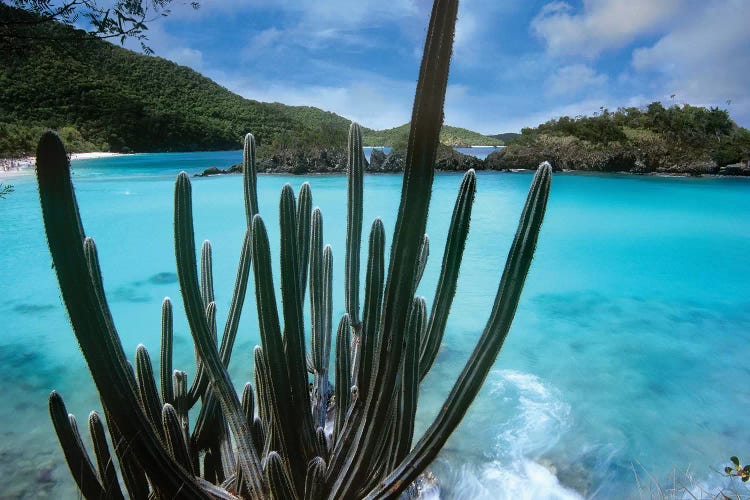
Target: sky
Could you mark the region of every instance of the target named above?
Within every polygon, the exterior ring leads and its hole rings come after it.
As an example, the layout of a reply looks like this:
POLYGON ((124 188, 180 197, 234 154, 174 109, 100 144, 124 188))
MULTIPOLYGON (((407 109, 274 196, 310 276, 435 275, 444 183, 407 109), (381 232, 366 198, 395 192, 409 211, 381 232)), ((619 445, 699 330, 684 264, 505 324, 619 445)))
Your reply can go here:
MULTIPOLYGON (((445 110, 445 123, 489 134, 516 132, 556 117, 595 114, 602 107, 640 106, 655 102, 723 107, 741 126, 750 127, 750 0, 461 0, 445 110)), ((148 45, 160 56, 195 69, 230 90, 250 99, 314 106, 334 112, 371 128, 383 130, 409 121, 431 2, 423 0, 203 0, 197 11, 181 0, 174 0, 170 15, 150 23, 148 45)), ((125 44, 138 51, 137 43, 131 41, 125 44)))

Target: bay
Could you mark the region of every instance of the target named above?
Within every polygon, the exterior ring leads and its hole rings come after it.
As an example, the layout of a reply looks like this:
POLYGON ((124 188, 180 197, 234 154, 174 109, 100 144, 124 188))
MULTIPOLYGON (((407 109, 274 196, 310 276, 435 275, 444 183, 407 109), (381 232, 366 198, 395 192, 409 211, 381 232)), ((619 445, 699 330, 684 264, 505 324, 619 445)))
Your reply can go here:
MULTIPOLYGON (((729 481, 720 472, 730 456, 750 449, 750 432, 742 419, 750 397, 747 361, 750 350, 750 183, 746 179, 641 177, 620 175, 556 174, 539 246, 511 333, 479 397, 431 468, 441 482, 442 498, 636 498, 657 482, 668 489, 677 473, 686 486, 716 491, 729 481)), ((0 498, 73 497, 77 496, 48 418, 46 399, 52 388, 60 391, 82 427, 89 410, 101 408, 62 306, 43 232, 35 183, 30 175, 12 179, 16 191, 0 202, 1 315, 0 374, 7 383, 0 414, 0 468, 5 478, 0 498)), ((124 156, 73 162, 74 180, 86 232, 97 241, 107 295, 126 352, 132 355, 139 342, 158 352, 160 307, 163 296, 171 296, 176 306, 175 367, 194 373, 194 355, 175 280, 172 232, 172 200, 175 174, 183 169, 193 174, 212 164, 226 166, 239 161, 238 151, 124 156)), ((421 388, 417 435, 431 422, 485 325, 531 175, 480 172, 471 230, 452 313, 437 363, 421 388)), ((226 316, 245 224, 240 176, 194 179, 193 192, 197 243, 207 238, 213 242, 215 288, 220 322, 226 316)), ((278 196, 283 183, 311 182, 314 203, 324 214, 324 234, 334 253, 334 316, 342 315, 346 177, 262 175, 258 182, 260 209, 270 230, 275 270, 278 274, 278 196)), ((419 291, 431 304, 453 203, 462 175, 443 173, 436 175, 428 229, 432 255, 419 291)), ((364 241, 373 218, 382 217, 390 245, 400 195, 401 175, 368 175, 365 179, 364 241)), ((252 377, 251 350, 259 341, 253 291, 250 287, 230 372, 238 388, 252 377)))

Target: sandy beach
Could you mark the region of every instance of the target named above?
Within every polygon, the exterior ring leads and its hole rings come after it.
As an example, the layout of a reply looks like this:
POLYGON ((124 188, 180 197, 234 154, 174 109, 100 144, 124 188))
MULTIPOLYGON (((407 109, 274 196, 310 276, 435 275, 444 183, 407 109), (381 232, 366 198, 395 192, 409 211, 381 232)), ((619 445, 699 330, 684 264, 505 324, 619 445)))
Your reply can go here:
MULTIPOLYGON (((0 179, 19 176, 30 173, 34 166, 36 157, 30 156, 19 158, 0 158, 0 179)), ((88 152, 84 153, 73 153, 69 155, 71 161, 83 160, 100 158, 104 158, 123 155, 122 153, 102 152, 88 152)))

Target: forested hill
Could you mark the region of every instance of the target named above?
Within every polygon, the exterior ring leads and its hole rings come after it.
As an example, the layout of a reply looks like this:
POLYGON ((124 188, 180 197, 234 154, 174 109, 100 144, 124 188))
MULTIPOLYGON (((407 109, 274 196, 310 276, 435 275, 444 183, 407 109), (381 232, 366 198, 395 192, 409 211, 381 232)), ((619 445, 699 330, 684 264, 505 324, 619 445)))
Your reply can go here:
MULTIPOLYGON (((32 152, 42 131, 47 128, 58 129, 71 150, 152 151, 176 151, 234 149, 241 147, 241 139, 246 132, 252 132, 260 143, 302 144, 307 143, 345 145, 349 120, 336 114, 309 107, 293 107, 275 103, 263 103, 241 97, 192 70, 161 58, 142 55, 85 35, 81 32, 55 22, 27 27, 22 38, 0 38, 0 152, 18 154, 32 152)), ((29 19, 30 14, 0 4, 0 18, 29 19)))
POLYGON ((611 111, 603 109, 594 116, 561 117, 532 128, 523 129, 521 135, 508 141, 506 148, 492 159, 493 168, 504 169, 531 168, 548 159, 555 168, 578 170, 703 174, 750 175, 750 131, 737 125, 726 110, 686 105, 665 107, 657 101, 641 108, 629 107, 611 111))
MULTIPOLYGON (((39 137, 44 130, 50 128, 59 132, 70 152, 83 151, 146 152, 239 149, 245 133, 252 132, 259 143, 275 151, 308 149, 312 147, 344 148, 350 120, 313 107, 258 102, 233 93, 191 69, 161 58, 142 55, 92 37, 64 25, 49 22, 24 27, 17 38, 0 37, 0 156, 33 154, 39 137)), ((468 130, 445 126, 441 138, 449 145, 497 143, 497 141, 468 130)), ((391 145, 393 137, 407 137, 407 125, 385 131, 363 130, 367 137, 374 137, 374 145, 391 145)), ((0 3, 0 21, 28 21, 34 19, 33 15, 0 3)))
MULTIPOLYGON (((463 128, 444 125, 441 130, 440 139, 441 143, 446 145, 455 147, 468 146, 491 146, 502 145, 503 141, 493 137, 483 135, 473 131, 463 128)), ((363 136, 363 144, 366 146, 381 146, 398 147, 403 144, 405 145, 408 138, 410 124, 407 123, 398 127, 382 130, 365 130, 363 136)))

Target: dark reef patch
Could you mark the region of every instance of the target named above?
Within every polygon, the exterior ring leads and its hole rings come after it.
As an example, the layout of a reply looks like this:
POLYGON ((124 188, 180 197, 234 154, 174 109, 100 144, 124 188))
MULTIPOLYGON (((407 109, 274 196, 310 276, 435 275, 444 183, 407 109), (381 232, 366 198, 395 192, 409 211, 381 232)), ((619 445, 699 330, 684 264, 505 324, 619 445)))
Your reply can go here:
POLYGON ((27 315, 44 313, 54 309, 56 307, 51 304, 31 304, 21 303, 23 304, 18 304, 13 307, 13 311, 18 313, 27 315))
POLYGON ((161 285, 172 284, 177 283, 178 279, 176 273, 170 272, 160 272, 155 274, 148 278, 148 283, 157 285, 161 285))

